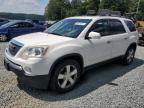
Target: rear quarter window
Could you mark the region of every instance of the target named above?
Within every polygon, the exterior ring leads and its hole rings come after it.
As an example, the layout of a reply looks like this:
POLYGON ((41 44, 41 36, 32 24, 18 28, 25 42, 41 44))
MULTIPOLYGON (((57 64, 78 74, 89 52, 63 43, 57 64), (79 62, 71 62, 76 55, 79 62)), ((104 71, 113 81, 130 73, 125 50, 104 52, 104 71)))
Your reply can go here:
POLYGON ((131 21, 129 21, 125 20, 125 22, 130 31, 132 32, 136 31, 136 28, 133 22, 131 21))

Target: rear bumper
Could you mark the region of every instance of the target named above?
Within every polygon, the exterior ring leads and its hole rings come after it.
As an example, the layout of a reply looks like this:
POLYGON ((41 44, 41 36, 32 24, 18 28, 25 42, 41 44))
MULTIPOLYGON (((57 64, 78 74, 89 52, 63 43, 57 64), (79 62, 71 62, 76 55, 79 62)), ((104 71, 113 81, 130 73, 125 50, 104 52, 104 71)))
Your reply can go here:
POLYGON ((4 65, 7 70, 10 71, 14 72, 18 77, 23 84, 24 82, 24 84, 29 86, 32 87, 40 89, 48 89, 49 79, 50 81, 50 76, 48 75, 44 75, 32 76, 28 76, 26 75, 24 70, 23 70, 22 66, 19 65, 12 62, 6 58, 4 60, 4 65))

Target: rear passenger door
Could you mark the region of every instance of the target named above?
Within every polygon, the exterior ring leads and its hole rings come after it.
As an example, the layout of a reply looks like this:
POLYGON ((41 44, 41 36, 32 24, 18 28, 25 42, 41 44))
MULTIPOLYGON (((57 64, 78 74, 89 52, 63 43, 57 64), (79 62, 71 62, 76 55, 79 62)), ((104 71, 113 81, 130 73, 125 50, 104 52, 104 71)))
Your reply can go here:
POLYGON ((129 37, 128 33, 127 33, 125 28, 120 20, 116 19, 109 19, 110 30, 110 34, 112 37, 112 41, 111 39, 112 45, 112 57, 115 57, 123 55, 128 47, 129 43, 128 42, 129 37))
POLYGON ((23 35, 24 34, 32 33, 36 31, 35 29, 35 25, 31 23, 27 22, 23 22, 23 29, 22 27, 23 31, 23 35))

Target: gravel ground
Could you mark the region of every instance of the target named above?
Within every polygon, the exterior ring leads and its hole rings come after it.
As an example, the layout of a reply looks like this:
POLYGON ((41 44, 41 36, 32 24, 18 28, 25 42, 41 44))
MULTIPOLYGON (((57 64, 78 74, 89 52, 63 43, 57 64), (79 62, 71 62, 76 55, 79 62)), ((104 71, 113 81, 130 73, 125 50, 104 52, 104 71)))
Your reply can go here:
POLYGON ((11 72, 6 71, 3 66, 3 56, 4 50, 7 44, 5 43, 0 43, 0 108, 19 108, 23 107, 30 108, 64 108, 144 108, 144 48, 142 47, 138 47, 138 48, 135 61, 132 65, 128 66, 123 66, 118 63, 112 63, 86 72, 85 76, 84 77, 76 88, 72 91, 68 93, 64 94, 58 94, 50 91, 46 91, 29 88, 25 86, 22 84, 17 84, 17 79, 16 75, 11 72))

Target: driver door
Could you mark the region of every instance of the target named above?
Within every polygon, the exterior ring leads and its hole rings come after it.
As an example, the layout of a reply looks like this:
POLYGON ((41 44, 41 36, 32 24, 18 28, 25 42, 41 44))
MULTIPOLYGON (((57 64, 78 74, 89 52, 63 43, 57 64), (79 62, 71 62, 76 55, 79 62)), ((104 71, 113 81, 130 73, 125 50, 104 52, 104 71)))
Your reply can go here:
POLYGON ((110 59, 112 56, 112 43, 111 45, 112 36, 109 36, 109 24, 107 19, 102 19, 97 21, 96 21, 94 25, 93 25, 89 31, 90 34, 91 31, 100 33, 101 34, 101 38, 97 39, 88 39, 85 41, 87 44, 85 48, 86 50, 86 56, 89 56, 87 57, 90 65, 94 64, 110 59))

